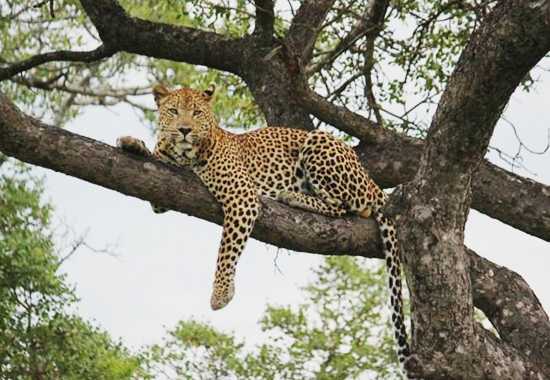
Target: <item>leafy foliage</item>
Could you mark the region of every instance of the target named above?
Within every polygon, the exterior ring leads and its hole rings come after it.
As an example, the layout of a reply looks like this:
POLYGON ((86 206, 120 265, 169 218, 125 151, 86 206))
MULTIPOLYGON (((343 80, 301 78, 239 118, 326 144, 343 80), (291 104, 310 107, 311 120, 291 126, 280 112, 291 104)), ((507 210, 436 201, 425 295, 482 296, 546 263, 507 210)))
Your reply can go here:
POLYGON ((41 201, 42 186, 39 180, 33 179, 25 168, 8 162, 1 165, 0 182, 0 379, 130 379, 140 363, 120 344, 115 342, 106 334, 82 319, 67 312, 67 307, 77 302, 73 291, 67 284, 65 277, 59 273, 60 257, 55 253, 49 228, 52 208, 41 201))
POLYGON ((215 330, 212 326, 196 321, 181 321, 170 333, 164 344, 154 346, 149 349, 145 366, 150 376, 161 374, 172 379, 338 379, 355 379, 368 374, 375 379, 395 379, 400 377, 394 353, 390 327, 382 311, 387 297, 384 270, 380 266, 375 269, 356 259, 345 257, 329 257, 315 272, 315 279, 304 289, 307 302, 297 307, 269 307, 260 323, 267 341, 250 351, 232 335, 215 330))

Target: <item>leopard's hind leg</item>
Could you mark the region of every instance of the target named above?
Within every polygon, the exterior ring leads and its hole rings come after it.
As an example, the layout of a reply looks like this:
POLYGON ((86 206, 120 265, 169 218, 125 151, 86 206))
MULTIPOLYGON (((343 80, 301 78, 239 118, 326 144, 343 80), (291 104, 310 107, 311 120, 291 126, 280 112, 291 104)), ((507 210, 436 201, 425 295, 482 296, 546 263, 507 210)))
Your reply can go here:
POLYGON ((326 202, 322 198, 298 192, 286 191, 282 191, 277 196, 278 200, 292 207, 299 208, 308 211, 331 217, 339 217, 345 215, 347 210, 326 202))

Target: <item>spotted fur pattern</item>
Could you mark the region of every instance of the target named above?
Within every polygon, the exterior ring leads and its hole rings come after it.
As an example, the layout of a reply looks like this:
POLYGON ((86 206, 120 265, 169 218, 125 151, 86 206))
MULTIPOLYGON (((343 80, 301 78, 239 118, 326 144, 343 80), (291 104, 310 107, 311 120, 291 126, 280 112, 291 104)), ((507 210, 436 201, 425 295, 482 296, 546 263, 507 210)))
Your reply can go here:
MULTIPOLYGON (((191 167, 222 206, 224 213, 223 233, 218 255, 211 303, 212 309, 220 309, 230 302, 234 294, 236 265, 250 235, 259 212, 259 195, 282 201, 290 206, 337 218, 346 214, 355 214, 365 218, 373 215, 378 224, 384 248, 388 273, 394 331, 398 346, 398 358, 402 364, 410 357, 403 314, 401 292, 400 263, 396 232, 393 222, 380 212, 388 197, 373 181, 359 161, 353 149, 325 132, 317 131, 308 132, 294 129, 269 127, 238 135, 223 130, 219 127, 211 110, 210 103, 214 88, 202 92, 186 88, 172 91, 158 85, 154 90, 155 99, 160 110, 158 140, 153 155, 166 162, 177 165, 191 167)), ((147 155, 151 154, 141 141, 128 137, 118 139, 118 145, 124 149, 138 154, 147 155)))

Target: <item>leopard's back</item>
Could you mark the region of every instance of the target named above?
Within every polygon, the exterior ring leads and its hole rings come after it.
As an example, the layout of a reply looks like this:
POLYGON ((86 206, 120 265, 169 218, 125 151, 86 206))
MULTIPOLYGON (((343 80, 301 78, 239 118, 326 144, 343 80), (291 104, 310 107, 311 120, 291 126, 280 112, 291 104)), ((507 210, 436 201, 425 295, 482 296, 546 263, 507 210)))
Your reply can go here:
POLYGON ((296 167, 300 151, 307 138, 308 132, 300 130, 280 127, 268 127, 235 136, 241 148, 240 153, 241 160, 246 167, 250 177, 256 187, 258 194, 275 199, 280 191, 299 191, 303 180, 296 174, 296 167))

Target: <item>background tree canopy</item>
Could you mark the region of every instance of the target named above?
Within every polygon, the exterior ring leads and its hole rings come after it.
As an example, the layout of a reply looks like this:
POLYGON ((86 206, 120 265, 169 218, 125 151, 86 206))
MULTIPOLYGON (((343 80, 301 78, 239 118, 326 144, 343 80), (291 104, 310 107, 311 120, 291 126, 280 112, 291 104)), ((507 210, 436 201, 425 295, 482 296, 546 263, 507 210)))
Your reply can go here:
MULTIPOLYGON (((534 90, 550 49, 550 2, 513 0, 407 1, 374 0, 367 2, 330 0, 310 1, 165 1, 99 0, 22 2, 8 0, 0 4, 0 151, 24 161, 61 172, 219 224, 223 214, 190 170, 177 171, 151 161, 147 163, 59 128, 89 105, 110 106, 123 102, 135 108, 147 125, 153 125, 154 113, 145 97, 154 83, 200 87, 214 81, 221 90, 214 108, 224 127, 248 128, 268 124, 307 129, 327 127, 351 140, 375 181, 385 187, 396 187, 387 211, 398 220, 413 314, 412 346, 417 359, 408 366, 412 374, 426 378, 499 378, 525 379, 550 377, 550 322, 538 299, 520 276, 477 255, 464 245, 464 226, 471 207, 514 228, 549 242, 550 238, 550 188, 506 170, 484 160, 494 128, 515 90, 534 90), (498 334, 486 329, 474 318, 474 306, 482 311, 498 334)), ((290 209, 266 199, 253 235, 258 239, 285 248, 312 253, 381 257, 376 227, 372 221, 334 220, 290 209)), ((189 324, 174 330, 172 341, 156 351, 161 362, 173 347, 181 360, 180 338, 194 328, 204 337, 211 333, 206 326, 189 324)), ((236 365, 220 371, 247 371, 246 356, 231 337, 219 335, 220 341, 235 349, 236 365)), ((516 169, 527 146, 518 138, 518 151, 501 154, 516 169)), ((291 324, 297 315, 270 311, 291 324)))
POLYGON ((0 379, 131 379, 140 362, 120 344, 111 339, 109 335, 68 311, 77 300, 72 289, 58 270, 65 257, 56 253, 51 240, 51 228, 50 224, 51 206, 41 200, 41 181, 29 176, 26 168, 14 163, 3 163, 0 169, 0 379))
POLYGON ((353 258, 342 257, 338 258, 327 258, 324 264, 315 270, 315 279, 304 289, 307 302, 296 307, 281 307, 269 306, 260 322, 263 331, 267 337, 266 342, 248 352, 243 343, 230 334, 220 332, 208 325, 197 321, 181 321, 162 344, 150 347, 145 356, 144 365, 149 375, 177 379, 354 379, 362 378, 395 379, 400 377, 400 372, 395 356, 391 328, 382 310, 388 296, 385 287, 384 267, 370 268, 353 258))

